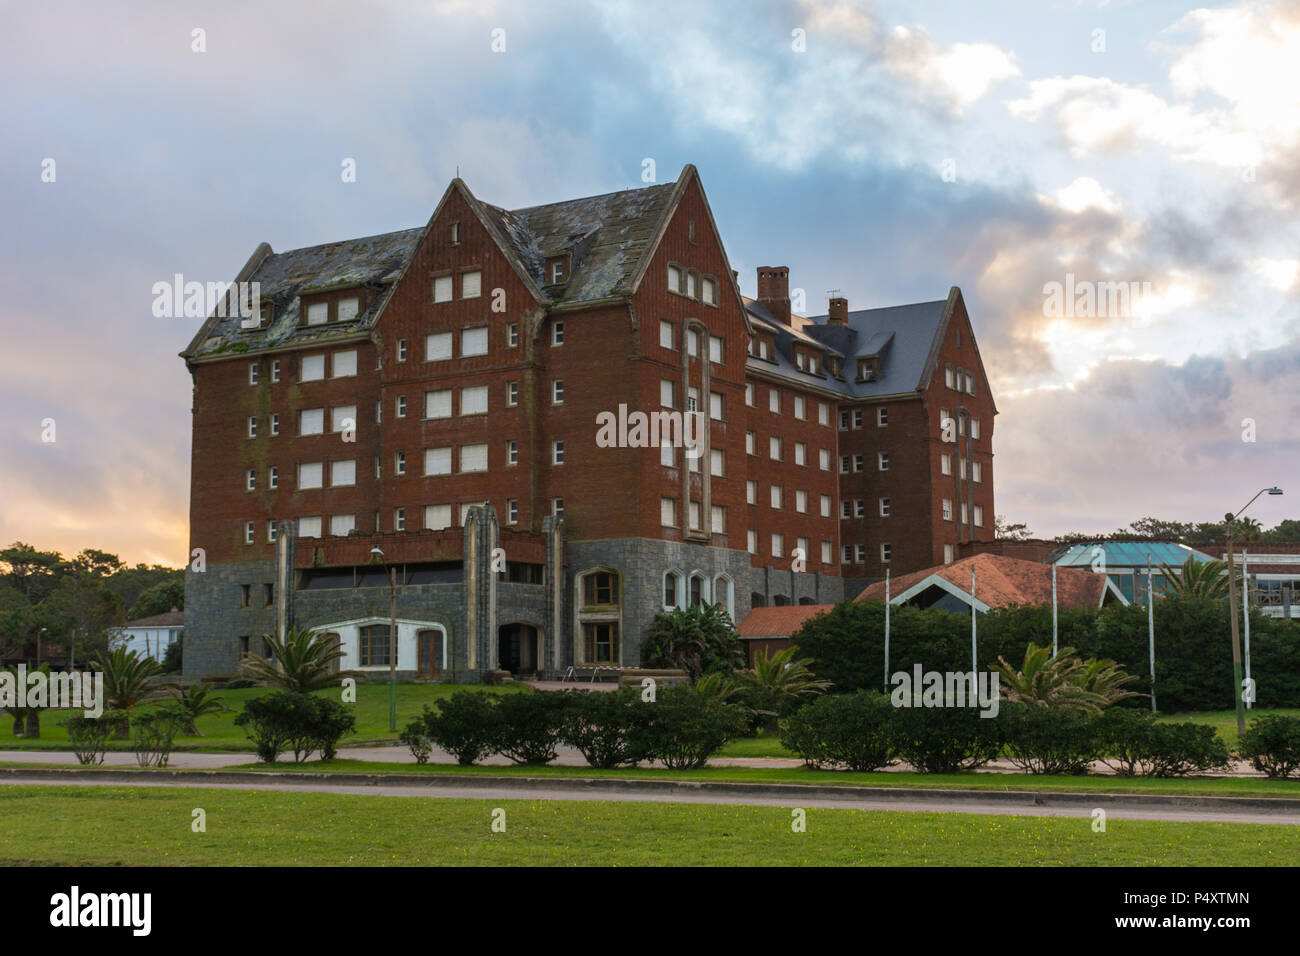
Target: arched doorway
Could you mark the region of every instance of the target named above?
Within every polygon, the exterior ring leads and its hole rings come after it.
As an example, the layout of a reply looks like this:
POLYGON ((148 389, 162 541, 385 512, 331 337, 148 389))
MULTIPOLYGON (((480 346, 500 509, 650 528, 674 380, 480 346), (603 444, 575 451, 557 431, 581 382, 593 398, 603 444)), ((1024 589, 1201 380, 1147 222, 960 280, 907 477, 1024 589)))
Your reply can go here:
POLYGON ((538 671, 541 652, 538 628, 531 625, 520 623, 505 624, 499 628, 498 658, 500 668, 508 671, 515 677, 535 675, 538 671))

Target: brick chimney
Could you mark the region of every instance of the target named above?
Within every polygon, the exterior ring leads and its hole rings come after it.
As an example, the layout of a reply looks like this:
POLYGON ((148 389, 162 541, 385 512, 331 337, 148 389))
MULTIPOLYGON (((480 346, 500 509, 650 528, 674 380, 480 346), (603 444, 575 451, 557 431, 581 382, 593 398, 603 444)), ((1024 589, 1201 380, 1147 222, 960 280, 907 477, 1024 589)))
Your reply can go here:
POLYGON ((847 299, 842 297, 829 298, 828 309, 828 325, 846 326, 847 322, 847 299))
POLYGON ((767 309, 777 319, 785 325, 791 325, 791 306, 789 296, 788 267, 757 267, 757 301, 767 309))

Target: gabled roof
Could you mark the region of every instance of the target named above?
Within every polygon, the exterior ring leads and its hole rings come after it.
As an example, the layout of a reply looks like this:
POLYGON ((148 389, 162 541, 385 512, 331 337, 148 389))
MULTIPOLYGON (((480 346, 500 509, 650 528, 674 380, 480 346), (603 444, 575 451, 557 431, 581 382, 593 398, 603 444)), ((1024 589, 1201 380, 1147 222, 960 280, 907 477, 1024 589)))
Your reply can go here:
POLYGON ((805 623, 818 615, 832 610, 835 605, 826 604, 822 605, 791 605, 753 608, 737 627, 738 637, 749 639, 789 637, 805 623))
POLYGON ((184 612, 174 609, 167 612, 127 622, 123 627, 132 628, 169 627, 183 627, 185 620, 184 612))
POLYGON ((804 330, 809 336, 845 354, 845 381, 840 385, 847 396, 866 398, 920 391, 928 380, 927 367, 930 354, 942 335, 949 299, 849 312, 845 326, 827 324, 827 316, 812 317, 804 330), (880 374, 869 381, 856 382, 856 358, 880 355, 882 359, 880 374))
MULTIPOLYGON (((974 603, 978 611, 1019 604, 1050 604, 1052 591, 1052 565, 992 554, 982 553, 945 565, 941 565, 893 578, 889 583, 890 604, 904 604, 933 587, 946 591, 969 605, 972 601, 970 590, 972 569, 975 574, 974 603)), ((1100 606, 1108 593, 1120 601, 1125 600, 1106 575, 1070 568, 1057 568, 1057 601, 1059 607, 1100 606)), ((863 590, 855 600, 884 600, 886 584, 881 580, 863 590)))

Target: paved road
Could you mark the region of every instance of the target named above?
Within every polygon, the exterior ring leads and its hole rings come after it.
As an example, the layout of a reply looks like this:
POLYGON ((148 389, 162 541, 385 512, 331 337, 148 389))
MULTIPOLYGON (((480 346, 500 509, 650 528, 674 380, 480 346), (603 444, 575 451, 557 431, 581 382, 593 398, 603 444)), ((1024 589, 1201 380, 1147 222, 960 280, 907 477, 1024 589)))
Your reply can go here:
MULTIPOLYGON (((1002 815, 1021 815, 1091 819, 1093 807, 1087 804, 1058 805, 1035 801, 1052 797, 1028 794, 1021 798, 984 798, 967 794, 950 795, 937 791, 923 795, 865 795, 825 796, 728 792, 716 793, 691 788, 650 791, 590 786, 525 786, 502 782, 404 785, 381 785, 279 780, 272 781, 210 782, 197 780, 113 781, 83 779, 72 781, 59 781, 59 785, 90 786, 138 786, 326 793, 445 799, 591 801, 682 803, 767 806, 1002 815)), ((1300 825, 1300 812, 1251 806, 1240 809, 1217 806, 1185 806, 1145 805, 1111 797, 1092 801, 1105 808, 1107 819, 1279 824, 1300 825)), ((0 786, 52 785, 49 776, 16 774, 0 778, 0 786)))

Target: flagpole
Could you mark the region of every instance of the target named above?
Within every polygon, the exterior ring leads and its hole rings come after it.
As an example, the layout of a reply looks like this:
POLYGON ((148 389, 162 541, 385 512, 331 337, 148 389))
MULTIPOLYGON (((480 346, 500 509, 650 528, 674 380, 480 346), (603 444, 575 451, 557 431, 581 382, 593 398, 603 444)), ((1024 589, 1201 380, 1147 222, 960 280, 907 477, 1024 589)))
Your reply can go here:
POLYGON ((1057 657, 1058 647, 1057 574, 1057 567, 1054 562, 1051 569, 1052 585, 1052 629, 1053 633, 1052 654, 1053 658, 1057 657))
POLYGON ((1151 688, 1151 701, 1152 713, 1156 712, 1155 676, 1154 672, 1155 660, 1154 633, 1154 618, 1153 614, 1154 600, 1152 576, 1151 556, 1148 552, 1148 565, 1147 569, 1148 583, 1148 592, 1147 596, 1148 612, 1149 647, 1149 661, 1151 688))
POLYGON ((1252 709, 1255 695, 1254 686, 1251 682, 1250 651, 1249 585, 1248 572, 1248 552, 1243 548, 1242 565, 1243 587, 1243 597, 1242 606, 1244 625, 1244 658, 1245 676, 1247 685, 1251 690, 1250 696, 1245 703, 1246 709, 1252 709))
POLYGON ((978 674, 977 651, 976 613, 975 596, 975 567, 972 561, 971 574, 971 630, 972 652, 972 680, 976 682, 978 674))
POLYGON ((884 685, 887 692, 889 687, 889 651, 890 629, 890 571, 887 567, 885 583, 885 619, 884 642, 884 685))

